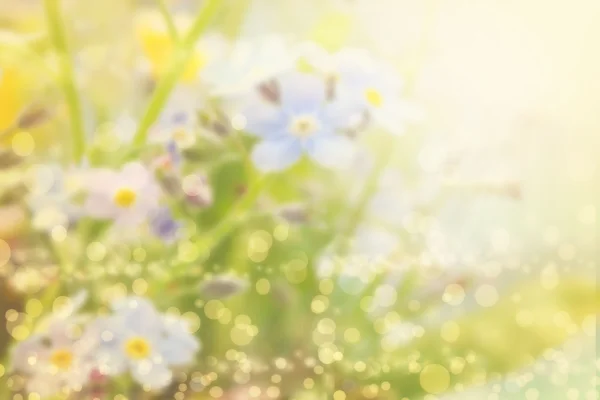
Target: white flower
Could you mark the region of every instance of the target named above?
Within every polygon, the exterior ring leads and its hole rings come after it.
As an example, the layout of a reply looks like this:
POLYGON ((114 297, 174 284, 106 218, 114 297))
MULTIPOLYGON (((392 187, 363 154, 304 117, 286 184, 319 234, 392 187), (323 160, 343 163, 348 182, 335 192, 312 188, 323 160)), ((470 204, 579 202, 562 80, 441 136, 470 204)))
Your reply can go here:
POLYGON ((328 71, 337 83, 336 94, 337 98, 350 99, 361 104, 362 108, 368 112, 370 118, 374 124, 392 133, 403 134, 407 123, 420 118, 420 112, 412 105, 401 98, 402 83, 398 75, 393 68, 372 58, 367 51, 356 49, 344 49, 333 56, 328 71))
POLYGON ((129 371, 135 380, 149 390, 160 390, 169 384, 172 379, 172 368, 186 365, 191 363, 201 346, 195 337, 189 333, 185 321, 178 317, 160 314, 147 299, 136 297, 128 297, 113 304, 114 315, 100 318, 90 325, 86 335, 100 338, 100 345, 96 354, 99 370, 102 374, 116 375, 129 371))
POLYGON ((83 188, 82 171, 71 169, 66 170, 57 164, 50 165, 40 165, 34 166, 32 170, 33 176, 33 180, 30 186, 30 191, 28 197, 28 205, 32 212, 33 219, 32 221, 34 228, 42 230, 49 230, 59 225, 67 227, 67 225, 80 215, 80 208, 73 203, 73 197, 77 195, 83 188))
POLYGON ((197 112, 204 103, 204 99, 199 94, 195 88, 180 86, 172 93, 169 99, 157 122, 153 127, 149 136, 149 142, 167 145, 172 142, 178 149, 183 150, 190 148, 195 144, 197 139, 198 123, 197 112))
POLYGON ((87 215, 96 218, 114 220, 116 224, 124 226, 134 226, 140 224, 152 213, 158 209, 158 205, 160 190, 151 172, 140 163, 134 162, 126 165, 119 171, 104 169, 95 170, 90 172, 86 183, 88 195, 84 205, 84 209, 87 215))
POLYGON ((14 350, 12 356, 14 369, 27 376, 26 388, 29 393, 37 393, 40 397, 45 398, 59 393, 64 390, 79 391, 88 381, 94 365, 91 356, 95 345, 94 341, 77 335, 80 329, 78 318, 73 315, 82 303, 83 297, 73 299, 71 305, 58 314, 54 314, 45 321, 45 328, 41 333, 36 333, 17 345, 14 350))
POLYGON ((275 77, 283 72, 292 70, 295 65, 295 59, 290 51, 290 45, 284 38, 274 35, 260 37, 240 39, 235 45, 229 56, 222 59, 220 63, 214 65, 211 69, 207 70, 207 79, 212 88, 211 93, 216 96, 223 97, 229 97, 247 93, 259 84, 275 77))

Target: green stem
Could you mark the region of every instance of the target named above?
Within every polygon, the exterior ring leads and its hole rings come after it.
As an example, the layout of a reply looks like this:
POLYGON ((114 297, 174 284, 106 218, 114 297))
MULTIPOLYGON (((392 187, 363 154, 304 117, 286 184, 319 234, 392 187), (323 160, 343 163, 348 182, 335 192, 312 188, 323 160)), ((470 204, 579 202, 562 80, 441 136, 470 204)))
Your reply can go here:
POLYGON ((241 30, 247 11, 251 4, 251 0, 229 0, 227 7, 223 7, 227 14, 224 15, 223 22, 221 26, 221 30, 226 37, 233 39, 238 36, 240 30, 241 30))
POLYGON ((360 222, 372 196, 375 194, 378 188, 380 179, 387 166, 388 166, 397 144, 393 142, 384 147, 384 154, 378 157, 377 163, 368 177, 359 196, 357 206, 352 210, 346 226, 343 230, 344 234, 349 236, 353 234, 357 228, 360 222))
POLYGON ((177 43, 179 40, 179 34, 176 26, 170 11, 165 1, 166 0, 157 0, 158 6, 167 26, 168 31, 170 36, 174 43, 177 43))
POLYGON ((206 249, 205 257, 209 255, 211 250, 219 244, 226 235, 234 229, 237 224, 243 221, 245 215, 252 206, 253 206, 265 187, 268 181, 268 177, 262 177, 256 181, 254 185, 249 188, 247 192, 231 209, 228 215, 212 229, 200 237, 196 243, 200 245, 206 249))
MULTIPOLYGON (((385 147, 383 155, 379 157, 376 165, 365 184, 359 196, 359 200, 357 206, 352 210, 347 223, 343 232, 347 237, 351 236, 356 230, 370 199, 375 193, 381 177, 389 163, 394 152, 397 142, 393 141, 389 146, 385 147)), ((419 68, 415 68, 408 77, 405 94, 410 95, 414 92, 417 79, 416 73, 423 64, 430 46, 432 26, 437 16, 438 6, 438 2, 430 0, 427 4, 427 14, 424 25, 423 34, 420 40, 418 55, 415 64, 419 68)), ((337 247, 344 252, 348 251, 347 240, 344 244, 337 247)))
POLYGON ((76 87, 76 79, 74 69, 68 47, 64 24, 61 16, 59 0, 44 0, 45 11, 50 40, 57 53, 58 57, 60 72, 60 81, 65 98, 68 107, 72 131, 73 153, 73 159, 77 164, 82 160, 85 150, 85 133, 82 115, 82 109, 79 94, 76 87))
POLYGON ((198 237, 194 242, 195 246, 199 247, 201 250, 199 257, 193 261, 179 264, 174 267, 172 275, 174 279, 181 278, 188 267, 204 261, 208 258, 213 250, 219 245, 226 235, 232 231, 241 223, 245 222, 247 214, 267 185, 269 181, 269 176, 263 176, 254 183, 243 197, 232 207, 227 215, 212 229, 198 237))
POLYGON ((193 24, 188 34, 178 45, 174 53, 166 74, 158 81, 156 89, 151 99, 147 109, 139 124, 133 140, 133 144, 134 148, 130 157, 135 156, 140 150, 146 142, 149 130, 158 117, 169 96, 184 70, 193 52, 196 43, 201 34, 205 31, 219 8, 222 0, 207 0, 193 24))

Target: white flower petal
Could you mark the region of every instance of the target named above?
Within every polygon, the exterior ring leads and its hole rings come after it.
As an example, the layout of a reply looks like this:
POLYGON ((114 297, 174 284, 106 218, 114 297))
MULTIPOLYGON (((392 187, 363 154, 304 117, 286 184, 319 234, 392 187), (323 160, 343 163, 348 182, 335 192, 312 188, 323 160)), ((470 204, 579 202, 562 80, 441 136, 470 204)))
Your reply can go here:
POLYGON ((302 153, 302 147, 298 140, 294 138, 283 137, 281 138, 265 140, 255 146, 252 155, 252 159, 257 168, 266 172, 283 170, 290 166, 298 160, 302 153))
POLYGON ((19 371, 27 373, 35 370, 35 366, 38 360, 46 359, 48 355, 48 349, 43 344, 44 335, 33 335, 26 340, 17 344, 12 353, 12 363, 14 368, 19 371))
POLYGON ((371 108, 371 115, 375 123, 390 133, 397 135, 403 135, 406 130, 407 120, 402 113, 402 109, 395 107, 394 104, 390 104, 379 109, 371 108))
POLYGON ((162 337, 159 343, 159 351, 167 364, 172 365, 183 365, 191 363, 200 348, 200 344, 197 338, 190 334, 187 328, 185 321, 179 318, 168 316, 164 320, 164 328, 166 335, 162 337))
POLYGON ((62 389, 60 380, 54 376, 48 373, 38 373, 40 374, 35 374, 28 379, 26 385, 27 391, 30 393, 36 393, 42 398, 47 398, 58 393, 62 389))
POLYGON ((260 137, 268 137, 278 133, 285 124, 286 121, 280 107, 267 101, 260 97, 257 90, 239 100, 228 105, 230 115, 234 118, 241 119, 244 123, 243 130, 260 137))
POLYGON ((163 325, 161 316, 150 301, 141 297, 131 296, 122 299, 111 304, 116 313, 116 317, 122 320, 123 328, 129 333, 139 333, 150 338, 154 338, 158 336, 163 325))
POLYGON ((318 110, 326 102, 326 88, 323 80, 314 75, 302 73, 290 73, 281 78, 279 82, 282 108, 296 112, 306 113, 312 110, 318 110))
POLYGON ((308 153, 310 157, 320 164, 329 168, 344 169, 349 167, 356 154, 357 149, 353 141, 346 137, 341 135, 325 135, 321 137, 315 137, 307 146, 308 153))
POLYGON ((172 371, 168 368, 164 362, 154 362, 151 360, 142 360, 131 365, 131 373, 133 377, 138 383, 151 390, 159 390, 164 388, 170 384, 172 380, 172 371))
POLYGON ((95 193, 90 193, 86 199, 84 205, 84 210, 85 214, 94 218, 103 219, 107 219, 112 218, 117 214, 117 209, 111 198, 105 194, 95 193))
POLYGON ((125 165, 119 174, 119 180, 126 185, 131 188, 137 189, 142 188, 148 184, 152 178, 151 174, 144 165, 138 162, 132 162, 125 165))

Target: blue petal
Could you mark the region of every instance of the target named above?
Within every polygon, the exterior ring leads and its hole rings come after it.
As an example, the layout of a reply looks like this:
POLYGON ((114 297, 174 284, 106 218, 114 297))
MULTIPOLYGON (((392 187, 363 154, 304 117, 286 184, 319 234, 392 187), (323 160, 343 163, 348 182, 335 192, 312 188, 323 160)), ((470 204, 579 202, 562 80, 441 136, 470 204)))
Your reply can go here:
POLYGON ((349 167, 356 154, 357 149, 353 141, 345 136, 339 135, 320 135, 307 142, 307 150, 310 157, 320 164, 329 168, 344 169, 349 167))
POLYGON ((300 157, 302 153, 302 148, 301 144, 296 138, 290 137, 282 137, 263 141, 255 146, 252 155, 252 159, 257 168, 265 172, 282 170, 288 167, 297 161, 300 157))
POLYGON ((290 114, 309 113, 314 112, 322 107, 326 101, 326 88, 323 80, 313 75, 300 73, 291 73, 284 76, 280 79, 281 108, 290 114))
POLYGON ((279 105, 270 103, 253 94, 244 100, 242 105, 239 107, 240 111, 239 115, 242 115, 246 120, 245 130, 250 133, 260 137, 270 137, 275 136, 281 133, 287 122, 287 118, 279 105))

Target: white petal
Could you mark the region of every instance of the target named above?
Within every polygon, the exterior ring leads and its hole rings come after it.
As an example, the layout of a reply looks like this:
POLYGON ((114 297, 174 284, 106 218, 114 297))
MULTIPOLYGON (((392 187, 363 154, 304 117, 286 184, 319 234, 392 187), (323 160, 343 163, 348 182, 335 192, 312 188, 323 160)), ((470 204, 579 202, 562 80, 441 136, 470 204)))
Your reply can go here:
POLYGON ((297 73, 290 73, 281 78, 279 82, 280 84, 281 104, 283 109, 304 113, 313 110, 317 110, 325 103, 326 97, 326 88, 323 80, 311 74, 297 73))
POLYGON ((120 348, 115 343, 110 345, 105 345, 101 347, 94 352, 94 356, 98 369, 103 375, 114 376, 124 373, 127 369, 128 365, 128 361, 120 348))
POLYGON ((78 389, 86 385, 90 378, 93 367, 92 363, 86 360, 80 359, 74 361, 74 366, 68 371, 62 375, 62 379, 66 387, 73 389, 78 389))
POLYGON ((91 353, 101 373, 107 375, 117 375, 122 373, 126 370, 128 365, 122 348, 122 344, 127 333, 122 319, 112 316, 110 317, 99 317, 94 320, 89 322, 82 337, 78 342, 77 351, 84 353, 92 349, 91 353))
POLYGON ((316 138, 310 142, 307 149, 310 157, 320 164, 329 168, 344 169, 349 167, 356 154, 357 149, 352 140, 344 136, 338 135, 329 135, 317 138, 316 138))
POLYGON ((164 326, 166 337, 162 338, 159 343, 159 351, 162 355, 165 361, 170 365, 183 365, 191 363, 200 348, 200 344, 197 338, 190 334, 187 328, 185 321, 179 318, 167 316, 164 320, 164 326))
POLYGON ((252 159, 257 168, 266 172, 283 170, 290 166, 298 160, 302 153, 302 146, 295 138, 279 138, 277 139, 264 140, 255 146, 252 155, 252 159))
POLYGON ((108 169, 95 169, 82 173, 81 179, 83 187, 91 193, 100 194, 104 194, 111 193, 119 176, 116 172, 108 169))
POLYGON ((131 296, 120 300, 111 304, 112 308, 116 311, 118 318, 122 319, 125 328, 128 332, 139 333, 152 338, 158 336, 163 326, 163 322, 161 316, 149 300, 141 297, 131 296))
POLYGON ((275 135, 285 126, 287 120, 282 112, 280 107, 265 100, 259 95, 258 91, 254 91, 238 101, 227 106, 230 108, 229 114, 233 117, 244 122, 240 128, 252 134, 263 138, 275 135))
POLYGON ((61 389, 61 382, 54 375, 46 373, 41 373, 39 374, 35 374, 27 380, 27 391, 30 393, 36 393, 42 398, 47 398, 58 393, 61 389))
POLYGON ((13 366, 16 370, 27 373, 35 369, 35 363, 39 360, 46 358, 48 351, 42 343, 43 336, 39 335, 35 335, 20 343, 14 348, 12 355, 12 360, 13 366), (33 365, 29 362, 35 362, 33 365))
POLYGON ((141 188, 148 184, 153 178, 151 174, 146 167, 142 164, 138 162, 132 162, 125 165, 120 173, 120 177, 123 181, 123 183, 133 188, 141 188))
POLYGON ((172 371, 166 366, 164 362, 154 362, 150 360, 145 360, 131 364, 131 373, 134 379, 140 384, 151 390, 159 390, 164 388, 170 384, 172 380, 172 371))
POLYGON ((142 210, 135 208, 128 210, 123 210, 119 212, 115 219, 115 224, 117 228, 135 227, 141 224, 148 218, 148 213, 142 210))
POLYGON ((392 106, 382 107, 381 109, 377 109, 371 108, 371 114, 374 121, 378 125, 387 131, 393 134, 398 135, 402 135, 405 133, 407 120, 406 120, 401 112, 403 110, 399 110, 392 106))
POLYGON ((89 216, 94 218, 103 219, 108 219, 114 217, 116 213, 116 207, 109 197, 105 194, 95 193, 90 193, 87 198, 84 204, 84 213, 89 216))

